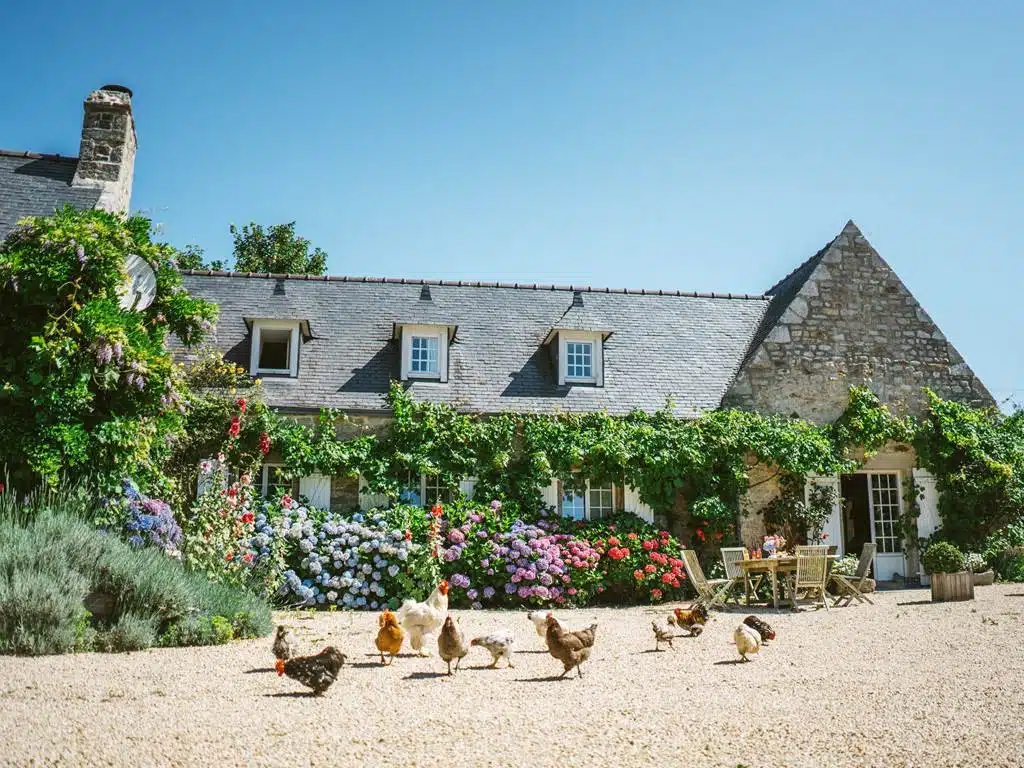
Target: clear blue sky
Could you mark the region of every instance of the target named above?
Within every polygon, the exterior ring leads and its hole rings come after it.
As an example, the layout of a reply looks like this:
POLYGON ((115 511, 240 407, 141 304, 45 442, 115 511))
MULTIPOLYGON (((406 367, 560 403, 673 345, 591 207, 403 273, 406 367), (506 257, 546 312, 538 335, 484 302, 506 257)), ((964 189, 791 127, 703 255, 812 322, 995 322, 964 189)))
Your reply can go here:
POLYGON ((134 88, 139 143, 133 208, 150 213, 174 244, 198 243, 212 258, 230 253, 229 223, 298 221, 298 231, 329 252, 333 274, 482 279, 760 293, 835 235, 852 217, 998 397, 1024 401, 1024 279, 1018 223, 1024 198, 1024 2, 797 2, 712 4, 671 0, 513 0, 408 2, 23 3, 5 10, 0 65, 10 81, 0 113, 0 147, 76 154, 83 96, 109 81, 134 88))

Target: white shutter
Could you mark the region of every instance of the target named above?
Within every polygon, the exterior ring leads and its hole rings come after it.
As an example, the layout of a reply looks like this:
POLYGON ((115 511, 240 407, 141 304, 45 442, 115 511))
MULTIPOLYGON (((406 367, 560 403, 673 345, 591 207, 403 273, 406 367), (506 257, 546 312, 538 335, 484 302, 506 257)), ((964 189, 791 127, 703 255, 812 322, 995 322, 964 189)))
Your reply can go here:
POLYGON ((472 499, 474 492, 476 480, 476 477, 468 477, 461 480, 459 484, 459 490, 466 499, 472 499))
POLYGON ((559 505, 559 498, 558 481, 553 479, 550 484, 543 489, 543 503, 554 508, 557 512, 559 505))
POLYGON ((918 495, 919 514, 917 520, 917 535, 921 538, 926 538, 932 535, 941 525, 938 507, 938 494, 934 476, 925 470, 916 468, 911 471, 918 495))
POLYGON ((641 502, 638 492, 630 486, 624 487, 624 511, 633 513, 648 523, 654 523, 654 513, 652 508, 641 502))
POLYGON ((805 486, 805 503, 809 502, 809 493, 811 484, 830 487, 835 491, 832 513, 823 527, 823 532, 827 535, 824 544, 838 547, 837 552, 841 557, 844 553, 844 548, 842 522, 842 506, 840 480, 838 475, 830 476, 807 476, 805 486))
POLYGON ((308 498, 310 505, 319 510, 329 510, 331 497, 331 480, 329 476, 318 474, 301 478, 299 482, 299 494, 308 498))
POLYGON ((390 505, 391 499, 387 495, 381 494, 372 494, 364 492, 368 485, 364 476, 359 474, 359 508, 364 511, 376 508, 386 507, 390 505))

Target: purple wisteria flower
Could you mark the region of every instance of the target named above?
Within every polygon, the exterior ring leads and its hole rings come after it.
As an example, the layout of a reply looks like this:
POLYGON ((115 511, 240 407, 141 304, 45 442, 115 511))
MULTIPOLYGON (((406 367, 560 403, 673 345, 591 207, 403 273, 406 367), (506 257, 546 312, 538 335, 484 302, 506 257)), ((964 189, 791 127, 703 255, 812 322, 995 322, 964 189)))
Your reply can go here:
POLYGON ((79 245, 76 250, 76 255, 78 260, 81 265, 84 265, 88 261, 88 257, 86 255, 85 250, 83 246, 79 245))

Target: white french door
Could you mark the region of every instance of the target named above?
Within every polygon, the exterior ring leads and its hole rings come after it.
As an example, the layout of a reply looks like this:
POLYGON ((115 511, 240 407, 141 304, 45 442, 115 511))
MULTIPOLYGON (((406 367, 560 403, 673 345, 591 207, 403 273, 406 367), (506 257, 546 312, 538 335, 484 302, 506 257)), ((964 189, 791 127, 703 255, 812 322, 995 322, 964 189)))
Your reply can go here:
POLYGON ((901 520, 902 502, 902 488, 899 474, 890 472, 873 472, 868 474, 872 540, 877 546, 874 567, 875 579, 890 581, 894 574, 906 575, 906 563, 903 550, 903 536, 901 520))

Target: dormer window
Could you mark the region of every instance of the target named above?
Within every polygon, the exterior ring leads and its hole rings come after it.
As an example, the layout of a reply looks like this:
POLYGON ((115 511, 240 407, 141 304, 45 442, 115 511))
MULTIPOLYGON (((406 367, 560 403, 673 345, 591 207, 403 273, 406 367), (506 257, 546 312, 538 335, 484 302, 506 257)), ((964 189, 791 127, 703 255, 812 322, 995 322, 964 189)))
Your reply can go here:
POLYGON ((553 328, 544 342, 550 345, 551 356, 556 366, 559 385, 588 385, 600 387, 604 385, 603 364, 604 340, 611 332, 553 328))
POLYGON ((412 324, 395 324, 395 335, 400 339, 401 353, 401 380, 424 380, 445 383, 448 379, 448 346, 454 336, 455 326, 412 324))
POLYGON ((301 340, 302 320, 281 320, 255 319, 251 321, 252 327, 252 341, 250 365, 250 373, 254 376, 267 376, 296 377, 298 373, 298 362, 301 340))
POLYGON ((571 381, 594 382, 594 345, 592 341, 574 340, 567 339, 565 344, 566 350, 566 372, 565 379, 571 381))

